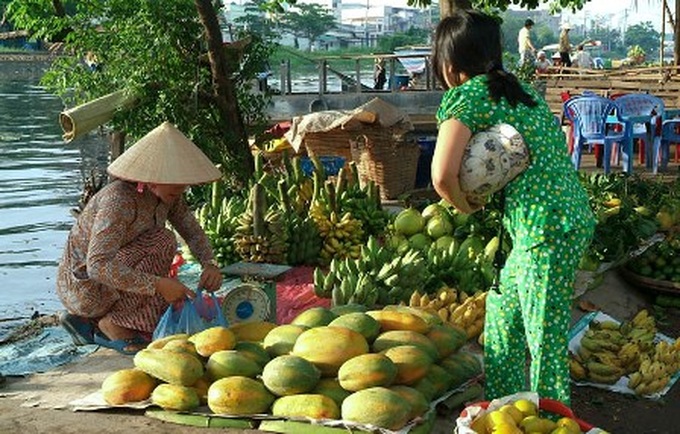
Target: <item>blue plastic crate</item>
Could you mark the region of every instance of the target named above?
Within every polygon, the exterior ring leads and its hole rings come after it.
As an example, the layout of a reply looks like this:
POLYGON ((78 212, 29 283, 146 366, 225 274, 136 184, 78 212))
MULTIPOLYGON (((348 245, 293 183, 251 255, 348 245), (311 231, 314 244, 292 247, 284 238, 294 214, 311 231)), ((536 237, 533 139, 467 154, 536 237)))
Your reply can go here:
MULTIPOLYGON (((345 165, 346 159, 342 157, 336 156, 320 156, 322 157, 317 157, 323 166, 326 172, 326 176, 336 176, 341 168, 345 165)), ((312 176, 314 169, 314 165, 309 157, 301 157, 300 160, 301 164, 301 168, 303 172, 306 176, 312 176)))

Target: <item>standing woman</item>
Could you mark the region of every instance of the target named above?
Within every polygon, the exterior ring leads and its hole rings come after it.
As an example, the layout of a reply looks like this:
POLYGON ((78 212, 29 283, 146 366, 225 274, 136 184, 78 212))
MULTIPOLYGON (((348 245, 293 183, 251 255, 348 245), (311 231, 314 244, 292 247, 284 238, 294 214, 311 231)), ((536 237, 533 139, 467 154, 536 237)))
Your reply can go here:
POLYGON ((170 123, 165 122, 142 138, 108 167, 109 174, 115 179, 90 199, 70 231, 57 276, 57 294, 67 310, 59 319, 78 345, 95 343, 130 355, 146 345, 161 316, 170 304, 193 296, 193 292, 178 280, 167 277, 178 245, 174 232, 165 226, 168 222, 186 242, 203 267, 198 286, 210 291, 219 290, 223 277, 214 260, 209 241, 182 196, 188 186, 210 182, 220 178, 221 173, 194 144, 170 123))
POLYGON ((443 96, 438 113, 439 132, 432 163, 433 184, 438 194, 464 213, 471 213, 483 206, 462 193, 459 183, 459 170, 464 149, 473 134, 500 123, 512 124, 524 138, 531 160, 530 167, 504 187, 504 225, 512 239, 513 248, 501 273, 500 293, 490 292, 486 301, 485 344, 486 399, 492 399, 529 389, 544 397, 570 403, 570 386, 567 337, 571 319, 571 310, 575 270, 592 236, 595 220, 590 209, 587 196, 567 155, 565 138, 547 104, 530 87, 522 85, 516 77, 503 69, 500 25, 494 18, 479 12, 460 10, 441 21, 437 28, 434 42, 433 69, 439 80, 448 89, 443 96), (527 347, 530 357, 530 385, 526 384, 525 364, 527 360, 527 347))
POLYGON ((572 65, 571 56, 570 54, 571 50, 571 46, 569 38, 569 32, 572 27, 568 24, 563 24, 559 38, 559 52, 561 64, 562 66, 571 67, 572 65))

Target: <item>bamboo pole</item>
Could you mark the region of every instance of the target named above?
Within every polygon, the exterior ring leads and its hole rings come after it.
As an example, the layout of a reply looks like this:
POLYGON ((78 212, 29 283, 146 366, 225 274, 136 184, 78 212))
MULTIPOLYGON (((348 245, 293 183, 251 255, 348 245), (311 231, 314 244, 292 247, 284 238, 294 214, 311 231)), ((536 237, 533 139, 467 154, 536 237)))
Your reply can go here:
POLYGON ((116 111, 130 107, 136 101, 136 97, 123 90, 119 90, 86 103, 75 107, 60 113, 59 118, 60 124, 64 133, 62 137, 67 143, 110 121, 113 117, 116 111))

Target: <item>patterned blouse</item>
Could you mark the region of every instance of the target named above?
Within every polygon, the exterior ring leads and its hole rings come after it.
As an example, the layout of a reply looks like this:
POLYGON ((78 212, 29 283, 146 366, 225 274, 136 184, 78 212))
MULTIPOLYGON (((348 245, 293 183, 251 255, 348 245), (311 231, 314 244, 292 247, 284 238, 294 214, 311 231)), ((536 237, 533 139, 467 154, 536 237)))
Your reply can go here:
POLYGON ((61 268, 70 269, 76 279, 91 279, 97 283, 121 290, 147 295, 155 294, 155 285, 159 277, 132 269, 116 259, 116 254, 121 248, 149 230, 165 227, 167 220, 185 241, 197 259, 204 265, 213 260, 213 254, 208 240, 183 198, 171 206, 164 203, 146 188, 141 194, 137 191, 135 183, 116 180, 106 186, 90 200, 70 232, 61 268))
POLYGON ((497 103, 491 99, 485 75, 479 75, 454 88, 450 89, 443 95, 437 117, 439 123, 452 118, 457 119, 468 127, 473 134, 499 123, 507 123, 515 127, 523 137, 530 153, 531 163, 527 169, 505 187, 505 221, 513 240, 513 245, 528 249, 546 241, 546 236, 562 234, 576 228, 592 226, 595 222, 586 193, 568 156, 565 137, 544 99, 528 86, 523 86, 537 104, 534 108, 519 103, 514 109, 504 97, 497 103))

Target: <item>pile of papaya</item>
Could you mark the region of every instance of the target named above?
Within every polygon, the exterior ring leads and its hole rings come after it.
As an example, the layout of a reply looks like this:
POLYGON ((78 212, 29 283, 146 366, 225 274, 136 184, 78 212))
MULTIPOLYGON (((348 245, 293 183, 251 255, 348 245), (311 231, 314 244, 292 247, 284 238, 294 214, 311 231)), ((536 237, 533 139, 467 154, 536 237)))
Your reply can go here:
POLYGON ((279 325, 267 322, 238 323, 228 327, 214 327, 193 335, 178 334, 158 339, 135 355, 132 368, 115 372, 105 379, 102 386, 103 398, 112 406, 150 399, 153 404, 168 410, 205 412, 203 404, 214 414, 243 416, 265 414, 288 418, 337 419, 362 425, 367 424, 393 430, 400 429, 429 410, 431 402, 482 374, 479 356, 460 350, 468 339, 465 330, 443 322, 436 314, 406 306, 388 306, 380 310, 371 310, 361 305, 344 305, 332 308, 314 307, 302 312, 289 324, 279 325))

